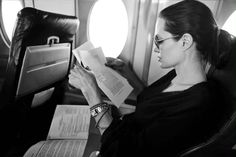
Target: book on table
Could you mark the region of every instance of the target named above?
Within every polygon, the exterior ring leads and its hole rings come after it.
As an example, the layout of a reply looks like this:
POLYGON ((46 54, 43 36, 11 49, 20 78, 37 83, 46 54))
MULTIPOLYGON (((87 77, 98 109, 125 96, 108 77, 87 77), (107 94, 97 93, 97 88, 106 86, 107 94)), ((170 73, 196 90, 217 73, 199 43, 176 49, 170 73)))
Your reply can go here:
POLYGON ((62 156, 69 157, 82 157, 85 149, 88 138, 89 131, 90 117, 90 111, 88 105, 57 105, 51 124, 47 138, 45 141, 41 141, 33 145, 28 149, 24 155, 24 157, 64 157, 62 156))

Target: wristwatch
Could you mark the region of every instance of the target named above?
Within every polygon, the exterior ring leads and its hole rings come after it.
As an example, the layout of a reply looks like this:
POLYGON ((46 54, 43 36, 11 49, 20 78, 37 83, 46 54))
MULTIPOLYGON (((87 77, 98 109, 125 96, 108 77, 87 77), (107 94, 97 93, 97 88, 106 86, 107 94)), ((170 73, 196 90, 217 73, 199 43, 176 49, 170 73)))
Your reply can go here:
POLYGON ((100 113, 109 109, 109 105, 105 102, 100 102, 102 103, 97 104, 90 108, 90 112, 92 117, 95 117, 100 113))

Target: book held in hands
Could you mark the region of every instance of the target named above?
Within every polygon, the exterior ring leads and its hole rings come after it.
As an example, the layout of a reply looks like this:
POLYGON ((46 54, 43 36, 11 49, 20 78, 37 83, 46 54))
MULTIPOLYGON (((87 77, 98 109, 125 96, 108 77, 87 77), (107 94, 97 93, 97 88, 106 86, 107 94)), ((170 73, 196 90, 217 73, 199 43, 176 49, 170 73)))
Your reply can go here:
POLYGON ((90 41, 88 41, 84 43, 84 44, 77 48, 73 50, 73 53, 78 61, 82 63, 84 67, 88 67, 94 72, 96 80, 100 89, 102 90, 111 101, 111 102, 119 108, 120 106, 129 95, 132 92, 133 88, 128 82, 127 79, 122 76, 114 70, 110 68, 105 66, 106 60, 106 59, 103 52, 101 47, 95 48, 94 47, 90 41))

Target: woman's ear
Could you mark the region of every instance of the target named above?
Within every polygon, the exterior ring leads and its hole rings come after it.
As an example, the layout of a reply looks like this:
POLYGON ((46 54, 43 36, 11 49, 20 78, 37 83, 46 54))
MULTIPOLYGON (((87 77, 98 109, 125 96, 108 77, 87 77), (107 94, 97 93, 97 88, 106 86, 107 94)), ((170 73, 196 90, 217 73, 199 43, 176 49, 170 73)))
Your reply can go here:
POLYGON ((185 50, 189 49, 193 43, 193 38, 191 34, 187 33, 186 33, 182 36, 181 40, 182 44, 182 48, 185 50))

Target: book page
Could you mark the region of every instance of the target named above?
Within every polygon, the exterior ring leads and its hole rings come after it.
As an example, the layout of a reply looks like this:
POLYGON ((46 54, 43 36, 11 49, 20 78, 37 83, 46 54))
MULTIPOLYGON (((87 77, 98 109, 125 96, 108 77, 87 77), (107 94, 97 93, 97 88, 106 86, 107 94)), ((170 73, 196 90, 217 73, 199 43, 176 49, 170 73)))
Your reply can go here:
POLYGON ((80 54, 80 59, 82 60, 83 64, 86 67, 87 66, 94 71, 98 71, 102 69, 104 66, 105 68, 106 59, 104 55, 101 47, 97 47, 99 48, 96 48, 88 50, 84 51, 86 50, 81 50, 79 54, 80 54))
POLYGON ((88 139, 89 126, 90 120, 90 110, 88 105, 57 105, 53 118, 48 135, 48 139, 88 139))
POLYGON ((113 70, 109 68, 104 66, 104 68, 99 71, 94 72, 95 74, 98 85, 107 96, 112 102, 115 105, 119 108, 120 106, 129 95, 132 91, 133 89, 132 87, 125 78, 121 77, 118 73, 113 70))
POLYGON ((86 42, 77 48, 73 50, 72 51, 78 61, 81 62, 81 58, 80 60, 81 57, 79 53, 76 53, 76 51, 80 51, 85 50, 85 51, 95 48, 91 42, 89 41, 86 42))
POLYGON ((34 145, 30 147, 24 155, 24 157, 83 157, 83 155, 85 148, 87 140, 46 140, 48 141, 43 141, 39 142, 34 145))
POLYGON ((128 82, 127 79, 122 76, 112 69, 108 67, 105 66, 106 60, 106 59, 102 50, 101 47, 88 50, 84 50, 79 47, 73 51, 73 53, 77 59, 82 61, 84 66, 88 66, 94 73, 99 87, 106 95, 112 102, 115 105, 119 108, 119 107, 129 95, 132 92, 133 88, 128 82))

